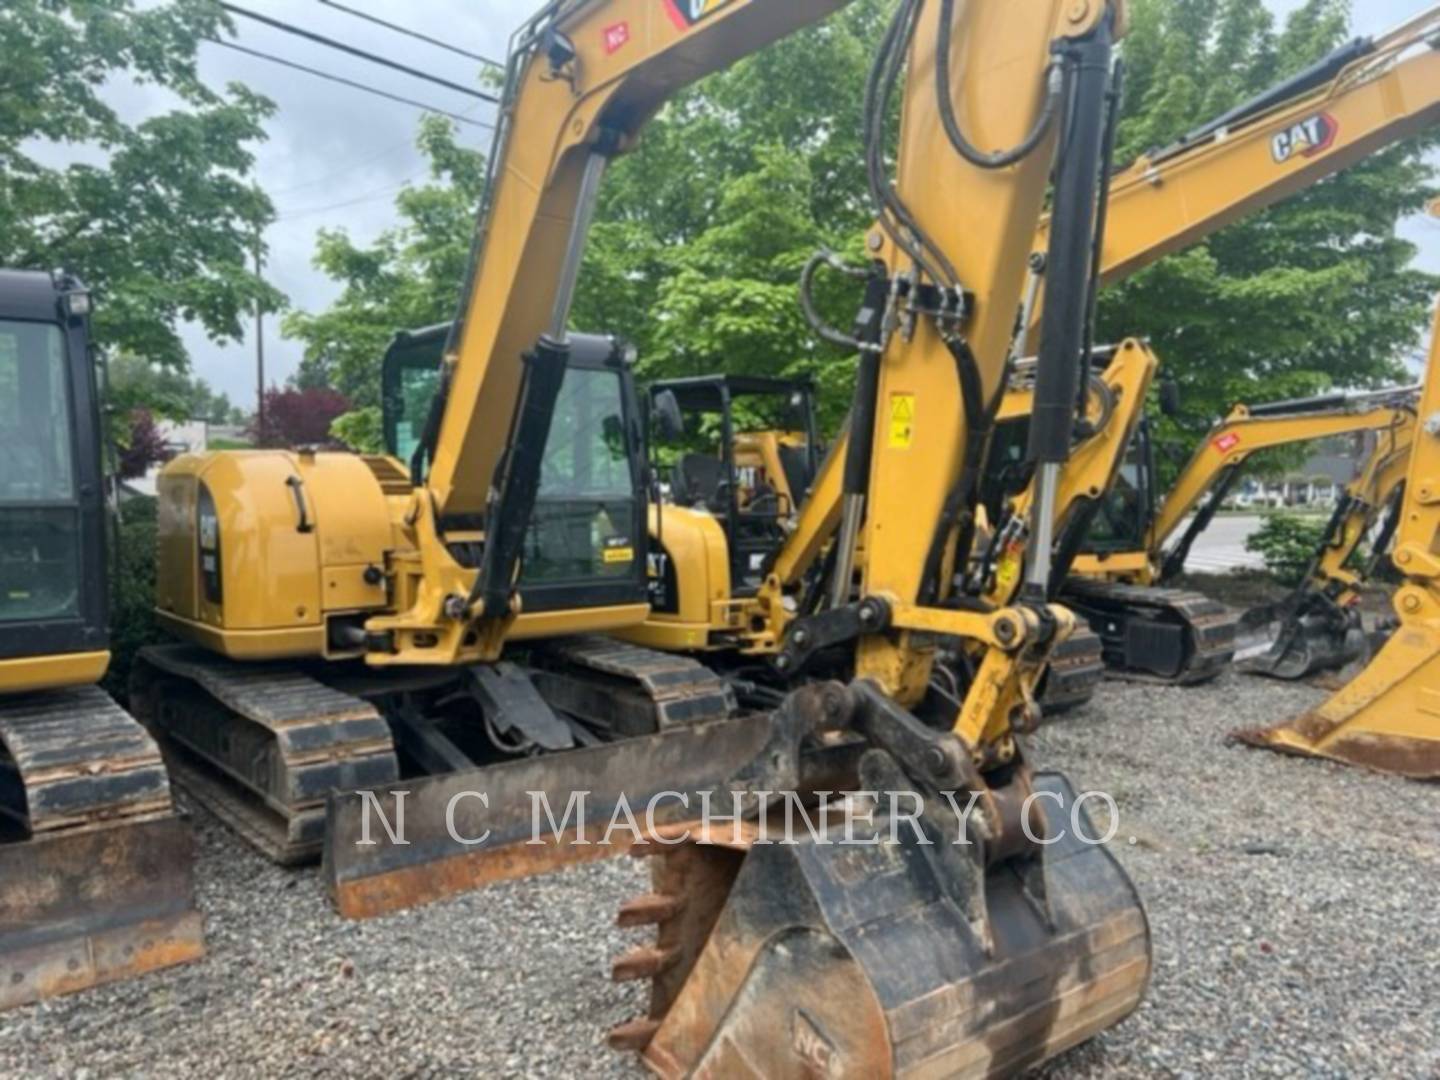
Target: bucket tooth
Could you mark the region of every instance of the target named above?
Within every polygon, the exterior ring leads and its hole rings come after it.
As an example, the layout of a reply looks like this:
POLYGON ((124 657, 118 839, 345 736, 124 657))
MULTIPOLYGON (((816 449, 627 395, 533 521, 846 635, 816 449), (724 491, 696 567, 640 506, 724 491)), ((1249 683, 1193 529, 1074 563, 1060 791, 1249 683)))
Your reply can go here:
POLYGON ((674 967, 679 958, 679 950, 674 947, 652 946, 639 946, 617 958, 612 964, 612 978, 615 983, 655 977, 674 967))
POLYGON ((673 918, 684 906, 684 898, 662 894, 652 893, 629 899, 623 903, 617 916, 616 925, 621 928, 630 928, 663 923, 673 918))
POLYGON ((640 1018, 617 1025, 610 1031, 607 1042, 611 1049, 620 1052, 641 1052, 647 1047, 660 1027, 660 1020, 640 1018))

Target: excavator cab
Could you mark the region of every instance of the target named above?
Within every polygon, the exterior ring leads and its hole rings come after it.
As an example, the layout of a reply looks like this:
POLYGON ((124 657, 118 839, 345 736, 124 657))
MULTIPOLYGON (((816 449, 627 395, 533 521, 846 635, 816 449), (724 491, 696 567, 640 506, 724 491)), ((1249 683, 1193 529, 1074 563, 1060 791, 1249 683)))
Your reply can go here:
POLYGON ((108 667, 105 491, 96 382, 88 329, 90 294, 69 275, 2 270, 0 274, 0 522, 0 1010, 194 959, 203 954, 201 920, 193 905, 193 848, 188 825, 174 812, 165 768, 153 739, 97 685, 108 667))
POLYGON ((1143 550, 1157 504, 1157 476, 1151 422, 1148 416, 1141 419, 1112 485, 1105 493, 1091 521, 1082 546, 1082 552, 1103 558, 1114 553, 1143 550))
POLYGON ((819 454, 812 381, 729 374, 653 382, 646 390, 652 404, 664 397, 675 400, 682 420, 682 430, 668 438, 659 425, 652 425, 651 447, 662 476, 668 479, 671 502, 678 506, 708 511, 723 527, 730 559, 732 580, 743 596, 753 593, 760 583, 768 560, 785 538, 787 522, 793 518, 816 476, 819 454))
MULTIPOLYGON (((39 653, 56 658, 104 652, 107 642, 104 580, 104 489, 100 475, 98 428, 89 347, 81 318, 67 318, 57 304, 57 290, 46 275, 6 273, 8 281, 0 282, 0 454, 6 464, 0 473, 0 664, 39 653)), ((82 292, 59 293, 58 304, 88 305, 88 296, 82 292)))
POLYGON ((409 465, 422 442, 428 417, 439 387, 444 348, 452 324, 443 323, 415 331, 402 330, 398 333, 384 356, 381 373, 383 439, 387 454, 409 465))

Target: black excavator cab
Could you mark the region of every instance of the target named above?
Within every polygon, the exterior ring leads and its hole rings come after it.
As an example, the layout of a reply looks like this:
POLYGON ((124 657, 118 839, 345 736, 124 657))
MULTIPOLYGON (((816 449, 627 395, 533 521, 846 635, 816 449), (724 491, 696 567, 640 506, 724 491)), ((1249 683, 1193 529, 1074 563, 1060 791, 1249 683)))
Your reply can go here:
POLYGON ((675 504, 710 511, 726 530, 733 579, 742 589, 758 587, 767 561, 785 539, 784 523, 797 512, 817 474, 821 457, 815 409, 815 387, 811 380, 739 375, 715 375, 653 382, 646 387, 653 421, 663 412, 676 410, 680 423, 651 423, 651 447, 675 504))
POLYGON ((0 459, 5 463, 0 470, 0 661, 93 652, 107 648, 106 618, 104 488, 100 472, 99 423, 95 383, 85 323, 90 297, 75 281, 37 272, 0 271, 0 459))
MULTIPOLYGON (((543 457, 536 505, 523 544, 521 590, 528 612, 555 610, 573 606, 579 588, 608 604, 641 603, 646 595, 644 550, 647 512, 642 411, 625 347, 613 338, 575 333, 543 457)), ((409 466, 413 481, 421 480, 432 432, 438 429, 442 363, 452 324, 446 323, 397 334, 382 362, 382 426, 386 452, 409 466)))

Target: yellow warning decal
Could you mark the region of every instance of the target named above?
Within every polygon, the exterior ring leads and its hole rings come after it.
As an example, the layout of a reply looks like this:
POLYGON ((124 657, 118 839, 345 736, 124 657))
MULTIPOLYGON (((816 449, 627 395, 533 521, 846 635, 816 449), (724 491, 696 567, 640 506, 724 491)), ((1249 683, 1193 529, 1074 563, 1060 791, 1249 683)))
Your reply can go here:
POLYGON ((912 445, 916 407, 914 394, 902 393, 893 393, 890 398, 889 447, 899 449, 907 449, 912 445))
POLYGON ((603 554, 603 560, 605 564, 617 564, 634 562, 635 552, 632 547, 618 547, 605 550, 603 554))

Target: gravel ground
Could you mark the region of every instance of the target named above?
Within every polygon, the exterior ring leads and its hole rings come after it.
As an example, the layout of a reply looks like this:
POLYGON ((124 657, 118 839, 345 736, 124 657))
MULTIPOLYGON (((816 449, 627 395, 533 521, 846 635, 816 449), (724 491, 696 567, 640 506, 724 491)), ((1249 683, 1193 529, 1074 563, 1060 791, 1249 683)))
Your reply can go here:
MULTIPOLYGON (((1147 1002, 1136 1016, 1044 1069, 1045 1077, 1440 1075, 1440 789, 1222 744, 1229 727, 1288 716, 1323 697, 1314 690, 1228 675, 1212 686, 1180 690, 1116 684, 1037 740, 1040 761, 1065 768, 1078 788, 1110 791, 1121 809, 1117 853, 1139 884, 1153 926, 1156 969, 1147 1002)), ((378 922, 345 924, 329 911, 316 872, 273 868, 199 811, 199 903, 206 914, 210 956, 202 963, 0 1015, 0 1077, 147 1077, 414 1076, 639 1076, 637 1067, 603 1046, 608 1027, 641 1011, 641 990, 609 984, 607 961, 635 935, 611 928, 616 905, 645 886, 640 866, 623 859, 503 887, 378 922)))

